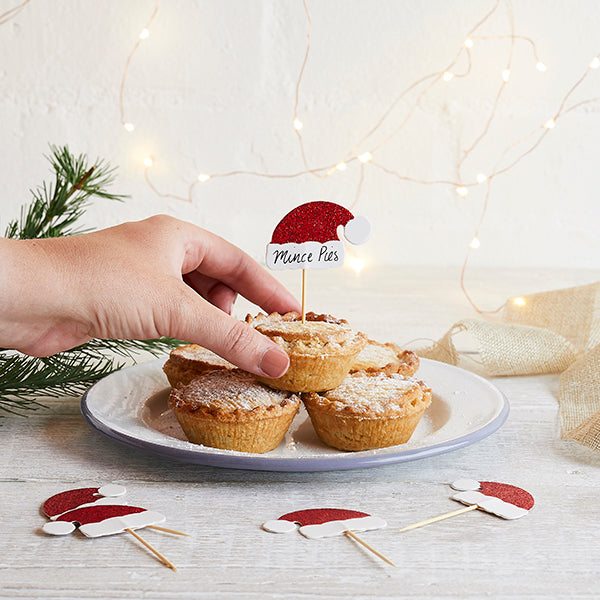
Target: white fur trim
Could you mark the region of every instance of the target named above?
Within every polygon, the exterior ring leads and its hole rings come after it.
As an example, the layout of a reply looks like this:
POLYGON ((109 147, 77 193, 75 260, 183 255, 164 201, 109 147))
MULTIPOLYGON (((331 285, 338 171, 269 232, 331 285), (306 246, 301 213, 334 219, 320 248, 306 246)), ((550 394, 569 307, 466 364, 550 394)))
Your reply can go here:
POLYGON ((365 531, 383 528, 387 526, 387 522, 378 517, 369 516, 343 520, 338 520, 316 525, 307 525, 299 528, 299 532, 306 537, 311 539, 335 536, 343 534, 346 531, 365 531))
POLYGON ((266 263, 269 268, 274 270, 291 269, 324 268, 341 267, 344 263, 344 244, 339 240, 334 240, 323 243, 310 241, 299 244, 295 243, 275 244, 267 244, 266 263))
POLYGON ((476 505, 483 510, 508 520, 516 519, 526 515, 529 511, 511 504, 493 496, 487 496, 477 491, 468 490, 460 492, 450 497, 466 505, 476 505))
POLYGON ((166 520, 165 516, 159 513, 152 511, 139 512, 117 517, 112 517, 96 523, 90 523, 82 525, 79 529, 86 537, 98 537, 115 534, 123 532, 127 528, 136 529, 163 522, 166 520))

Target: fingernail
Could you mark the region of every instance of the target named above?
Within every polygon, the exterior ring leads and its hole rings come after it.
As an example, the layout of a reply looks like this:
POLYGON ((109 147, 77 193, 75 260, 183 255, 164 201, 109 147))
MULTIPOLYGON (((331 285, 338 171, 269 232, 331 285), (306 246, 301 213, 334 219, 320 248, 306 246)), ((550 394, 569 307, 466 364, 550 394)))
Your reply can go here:
POLYGON ((282 376, 287 371, 289 364, 289 357, 284 351, 276 348, 269 348, 264 354, 259 364, 259 367, 266 376, 272 378, 276 378, 282 376))

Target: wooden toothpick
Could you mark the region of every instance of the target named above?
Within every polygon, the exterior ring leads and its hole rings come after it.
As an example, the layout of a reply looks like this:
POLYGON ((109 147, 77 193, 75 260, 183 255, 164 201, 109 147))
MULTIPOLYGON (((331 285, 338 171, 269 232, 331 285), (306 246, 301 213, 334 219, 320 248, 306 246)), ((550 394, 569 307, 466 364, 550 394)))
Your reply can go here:
POLYGON ((176 535, 189 537, 190 535, 179 531, 159 526, 155 525, 149 525, 148 528, 150 528, 164 532, 169 533, 176 535))
POLYGON ((302 269, 302 322, 304 325, 305 321, 305 299, 306 269, 302 269))
POLYGON ((419 522, 400 529, 399 532, 403 532, 424 526, 439 521, 459 515, 479 508, 475 503, 474 505, 470 505, 454 511, 450 512, 425 520, 419 522))
POLYGON ((172 563, 152 546, 138 534, 134 530, 127 528, 124 530, 129 533, 137 539, 141 543, 152 552, 167 566, 173 570, 178 570, 173 563, 172 563))
POLYGON ((364 541, 360 538, 353 532, 348 530, 343 533, 347 536, 351 538, 363 546, 367 549, 390 565, 395 567, 396 565, 383 555, 377 551, 364 541))

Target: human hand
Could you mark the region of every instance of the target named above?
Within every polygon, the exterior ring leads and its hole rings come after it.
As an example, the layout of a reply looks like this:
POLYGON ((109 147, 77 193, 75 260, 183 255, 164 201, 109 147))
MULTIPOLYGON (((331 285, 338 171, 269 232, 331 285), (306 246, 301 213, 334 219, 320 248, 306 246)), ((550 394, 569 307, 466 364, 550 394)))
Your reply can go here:
POLYGON ((84 343, 94 338, 149 339, 165 336, 177 338, 206 347, 245 370, 270 377, 280 377, 287 369, 290 360, 282 349, 256 330, 230 316, 232 306, 238 293, 268 312, 300 311, 298 301, 270 274, 240 249, 217 236, 188 223, 166 216, 154 217, 79 236, 38 240, 0 240, 0 347, 13 348, 34 356, 48 356, 84 343))

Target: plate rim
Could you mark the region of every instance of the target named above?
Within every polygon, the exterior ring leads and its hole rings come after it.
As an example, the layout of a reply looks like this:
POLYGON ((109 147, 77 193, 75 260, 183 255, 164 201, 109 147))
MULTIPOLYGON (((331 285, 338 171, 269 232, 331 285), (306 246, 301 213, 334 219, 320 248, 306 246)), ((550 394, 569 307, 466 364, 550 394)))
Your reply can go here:
POLYGON ((89 406, 88 397, 96 387, 108 378, 125 371, 157 364, 165 360, 161 358, 136 364, 113 372, 96 382, 87 389, 81 398, 80 409, 82 416, 91 427, 104 435, 133 449, 183 463, 242 470, 253 470, 287 472, 308 472, 350 470, 366 468, 413 461, 454 451, 481 441, 495 432, 506 422, 510 411, 508 399, 502 391, 486 379, 477 374, 444 362, 423 358, 419 360, 457 370, 493 389, 499 396, 502 401, 502 407, 494 418, 478 429, 447 441, 424 447, 364 455, 350 452, 320 457, 274 457, 261 454, 239 453, 235 454, 197 451, 171 447, 115 430, 97 417, 89 406))

